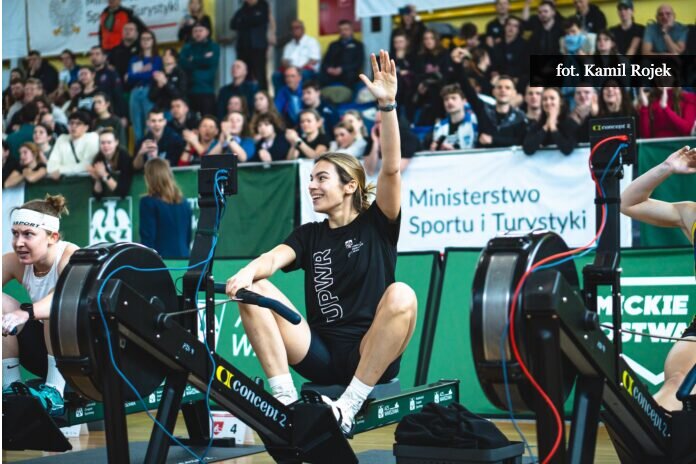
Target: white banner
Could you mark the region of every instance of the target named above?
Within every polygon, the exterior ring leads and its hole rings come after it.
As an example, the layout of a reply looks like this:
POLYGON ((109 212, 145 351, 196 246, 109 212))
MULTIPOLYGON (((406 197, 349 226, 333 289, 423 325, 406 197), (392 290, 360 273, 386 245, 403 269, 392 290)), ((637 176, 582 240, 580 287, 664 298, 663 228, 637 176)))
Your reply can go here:
POLYGON ((9 1, 2 4, 2 60, 24 57, 28 55, 27 44, 26 13, 26 2, 22 0, 9 1))
POLYGON ((13 251, 12 244, 12 237, 10 215, 13 208, 21 206, 24 202, 25 184, 21 183, 20 185, 10 188, 6 188, 2 189, 2 252, 4 254, 13 251))
MULTIPOLYGON (((357 18, 366 18, 378 16, 386 16, 397 15, 399 9, 409 3, 404 0, 357 0, 355 10, 357 18)), ((429 11, 441 9, 464 7, 479 4, 491 3, 480 0, 430 0, 427 2, 411 2, 416 5, 418 11, 429 11)))
MULTIPOLYGON (((595 235, 594 185, 589 174, 588 165, 589 148, 575 149, 571 157, 554 150, 543 150, 529 157, 520 150, 503 149, 474 154, 421 156, 413 158, 402 178, 402 213, 398 251, 443 250, 447 247, 484 247, 490 238, 506 232, 545 229, 557 232, 570 247, 587 244, 595 235)), ((300 181, 303 223, 317 219, 313 212, 307 191, 309 175, 300 168, 300 181)), ((621 216, 621 242, 623 247, 631 247, 631 225, 629 217, 621 216)), ((625 177, 622 181, 622 192, 631 179, 625 177)))
MULTIPOLYGON (((58 55, 64 49, 70 49, 75 52, 87 52, 90 47, 99 43, 98 33, 100 16, 107 4, 107 0, 28 0, 28 12, 37 12, 29 15, 29 31, 31 48, 39 50, 43 55, 58 55)), ((160 43, 177 41, 178 24, 187 12, 188 0, 123 0, 122 5, 134 10, 135 14, 152 30, 160 43)))

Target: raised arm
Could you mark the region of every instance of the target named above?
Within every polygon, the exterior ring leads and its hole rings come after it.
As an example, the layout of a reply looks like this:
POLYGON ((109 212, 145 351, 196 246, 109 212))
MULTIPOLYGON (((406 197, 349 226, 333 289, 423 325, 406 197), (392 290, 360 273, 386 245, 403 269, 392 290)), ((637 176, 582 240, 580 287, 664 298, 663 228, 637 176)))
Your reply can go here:
POLYGON ((247 288, 257 281, 268 278, 273 275, 276 271, 289 265, 295 261, 296 257, 295 251, 289 246, 284 244, 280 244, 271 250, 259 256, 227 280, 226 292, 228 296, 233 297, 239 289, 247 288))
POLYGON ((654 225, 664 227, 678 227, 690 238, 690 228, 696 218, 696 202, 685 202, 671 203, 650 198, 651 193, 672 174, 696 174, 696 148, 690 149, 686 146, 672 154, 662 163, 654 167, 633 181, 623 193, 621 199, 621 212, 634 219, 654 225))
MULTIPOLYGON (((395 220, 399 216, 401 197, 401 176, 400 172, 401 154, 400 137, 396 110, 392 109, 391 111, 383 111, 380 135, 380 142, 382 157, 382 163, 378 178, 376 201, 381 211, 391 220, 395 220)), ((369 80, 367 76, 361 73, 360 78, 375 97, 380 108, 395 104, 395 99, 397 91, 397 84, 396 67, 394 61, 390 59, 388 52, 380 49, 379 66, 375 55, 371 54, 370 58, 373 72, 373 81, 369 80)))

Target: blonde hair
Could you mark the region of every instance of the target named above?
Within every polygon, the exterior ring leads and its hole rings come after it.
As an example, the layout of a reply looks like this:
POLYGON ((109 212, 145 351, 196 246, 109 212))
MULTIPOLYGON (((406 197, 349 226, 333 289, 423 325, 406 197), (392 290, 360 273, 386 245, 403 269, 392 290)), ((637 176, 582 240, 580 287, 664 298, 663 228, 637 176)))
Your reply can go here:
POLYGON ((344 117, 347 115, 351 115, 359 121, 360 121, 362 125, 360 129, 359 134, 364 138, 366 138, 368 134, 367 133, 367 129, 365 125, 364 119, 359 111, 354 109, 350 109, 352 110, 348 110, 344 113, 344 117))
POLYGON ((183 196, 179 187, 175 181, 169 164, 166 160, 158 158, 153 158, 145 163, 144 170, 144 177, 147 191, 146 195, 156 197, 169 204, 177 204, 181 203, 183 196))
POLYGON ((357 184, 357 188, 352 197, 352 207, 359 213, 366 211, 370 205, 369 196, 375 194, 375 185, 371 183, 366 185, 366 176, 364 168, 358 160, 354 156, 342 153, 330 152, 322 155, 316 160, 315 164, 321 161, 325 161, 334 165, 338 174, 340 181, 343 185, 347 184, 354 179, 357 184))

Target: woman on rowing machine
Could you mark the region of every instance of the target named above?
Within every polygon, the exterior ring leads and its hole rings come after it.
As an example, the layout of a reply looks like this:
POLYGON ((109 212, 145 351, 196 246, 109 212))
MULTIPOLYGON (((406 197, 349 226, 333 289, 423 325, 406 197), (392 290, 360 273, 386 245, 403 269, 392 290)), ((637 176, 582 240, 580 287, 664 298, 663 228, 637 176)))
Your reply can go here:
MULTIPOLYGON (((669 177, 673 174, 692 174, 696 179, 696 149, 686 146, 671 154, 663 163, 654 167, 633 181, 623 193, 621 200, 621 212, 634 219, 661 227, 674 227, 682 230, 694 247, 695 274, 696 272, 696 201, 686 201, 671 203, 649 198, 653 191, 669 177)), ((669 352, 665 361, 664 370, 665 380, 661 388, 654 396, 655 400, 667 410, 682 410, 682 403, 676 399, 676 393, 685 376, 696 363, 696 348, 693 342, 696 342, 696 314, 682 336, 683 340, 676 342, 669 352)))
POLYGON ((351 434, 355 415, 375 385, 393 379, 399 371, 401 355, 405 350, 415 328, 417 303, 414 291, 406 285, 395 281, 395 270, 400 222, 401 177, 400 173, 401 149, 395 103, 397 80, 395 66, 386 51, 380 51, 379 57, 370 55, 374 77, 372 82, 364 75, 359 76, 377 100, 379 109, 383 112, 380 142, 382 149, 382 165, 378 177, 376 199, 370 204, 373 185, 365 186, 365 170, 353 156, 340 153, 327 153, 318 158, 311 172, 309 190, 315 211, 329 215, 327 220, 301 225, 281 244, 254 260, 227 281, 227 293, 231 298, 239 289, 247 288, 279 301, 297 311, 287 298, 267 279, 280 269, 287 272, 301 268, 305 270, 305 301, 308 319, 295 326, 268 310, 245 304, 239 304, 243 326, 266 374, 274 396, 286 405, 298 399, 298 395, 289 372, 289 366, 306 378, 321 384, 343 384, 349 386, 337 401, 323 400, 331 405, 344 433, 351 434))
POLYGON ((2 375, 3 393, 29 393, 38 398, 51 416, 62 415, 64 411, 63 391, 65 386, 65 380, 57 368, 55 359, 52 355, 48 318, 50 314, 54 288, 62 271, 78 246, 60 239, 60 216, 67 213, 64 196, 59 195, 53 196, 47 195, 45 200, 33 200, 12 211, 11 222, 13 252, 5 254, 2 261, 3 286, 13 279, 18 281, 27 291, 31 299, 31 303, 20 304, 17 300, 4 293, 2 303, 3 316, 2 321, 2 375), (45 383, 34 389, 21 384, 20 364, 26 369, 44 379, 45 383))

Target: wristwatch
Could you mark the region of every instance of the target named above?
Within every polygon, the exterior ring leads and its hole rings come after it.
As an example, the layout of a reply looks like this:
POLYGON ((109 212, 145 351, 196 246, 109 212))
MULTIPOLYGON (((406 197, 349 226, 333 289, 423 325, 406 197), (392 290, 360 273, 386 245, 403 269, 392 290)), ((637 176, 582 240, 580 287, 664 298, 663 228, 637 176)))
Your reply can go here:
POLYGON ((34 312, 33 303, 23 303, 21 304, 20 305, 20 309, 23 311, 27 312, 29 315, 29 320, 34 320, 35 318, 34 312))
POLYGON ((397 103, 395 102, 392 103, 385 106, 379 106, 378 104, 378 109, 383 112, 388 112, 393 110, 397 108, 397 103))
POLYGON ((102 176, 102 181, 105 182, 107 182, 110 178, 111 180, 111 175, 108 174, 103 177, 102 176))
POLYGON ((295 143, 295 148, 299 148, 300 146, 303 142, 303 140, 302 139, 298 139, 295 143))

